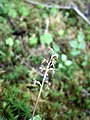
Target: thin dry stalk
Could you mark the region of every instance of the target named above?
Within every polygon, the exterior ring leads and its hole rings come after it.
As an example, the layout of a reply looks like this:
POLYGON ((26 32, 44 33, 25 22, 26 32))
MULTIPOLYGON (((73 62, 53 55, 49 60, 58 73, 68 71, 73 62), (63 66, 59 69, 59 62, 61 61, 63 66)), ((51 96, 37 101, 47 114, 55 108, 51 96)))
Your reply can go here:
MULTIPOLYGON (((54 57, 58 58, 58 55, 56 53, 55 55, 53 54, 49 60, 46 68, 44 76, 42 82, 38 96, 38 98, 37 98, 35 106, 33 112, 32 116, 32 120, 33 120, 37 106, 40 98, 41 94, 44 84, 45 81, 47 77, 49 69, 51 65, 54 58, 54 57)), ((54 67, 55 62, 53 65, 54 67)))

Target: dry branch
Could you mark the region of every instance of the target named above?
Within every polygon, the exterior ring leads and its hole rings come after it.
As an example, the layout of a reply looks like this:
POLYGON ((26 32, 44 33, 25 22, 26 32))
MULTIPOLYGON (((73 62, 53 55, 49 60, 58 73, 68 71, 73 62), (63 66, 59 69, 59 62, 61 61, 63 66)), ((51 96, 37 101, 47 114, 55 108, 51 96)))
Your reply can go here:
POLYGON ((84 21, 86 21, 90 26, 90 21, 89 20, 79 9, 73 2, 70 2, 68 6, 64 6, 56 5, 52 6, 54 5, 50 5, 42 3, 35 1, 29 0, 25 0, 25 2, 35 5, 41 5, 47 8, 50 8, 54 7, 58 9, 64 9, 68 10, 73 9, 78 15, 84 19, 84 21))

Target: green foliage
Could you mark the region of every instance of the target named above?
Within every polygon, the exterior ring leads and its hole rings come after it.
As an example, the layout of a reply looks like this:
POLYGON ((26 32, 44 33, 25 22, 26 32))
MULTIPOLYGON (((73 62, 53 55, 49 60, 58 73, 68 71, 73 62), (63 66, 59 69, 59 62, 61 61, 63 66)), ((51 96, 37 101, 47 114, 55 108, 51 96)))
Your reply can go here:
POLYGON ((50 13, 52 16, 56 15, 56 14, 58 11, 58 9, 57 9, 53 6, 50 11, 50 13))
POLYGON ((25 16, 29 15, 29 9, 26 7, 24 6, 26 5, 21 2, 19 2, 15 0, 12 2, 13 1, 3 0, 5 1, 1 1, 2 6, 1 9, 1 11, 2 9, 1 14, 7 14, 13 18, 15 18, 19 15, 17 14, 22 14, 20 15, 25 16), (16 6, 18 6, 18 10, 17 11, 16 6))
POLYGON ((61 59, 59 63, 58 67, 61 68, 69 67, 72 63, 72 61, 67 59, 67 55, 65 54, 61 54, 61 58, 59 59, 61 59))
POLYGON ((33 36, 29 38, 29 44, 32 46, 34 46, 38 44, 38 40, 36 36, 33 36))
POLYGON ((68 66, 70 66, 72 63, 72 61, 68 60, 66 62, 65 60, 65 65, 68 66))
POLYGON ((3 101, 3 106, 1 106, 0 111, 1 111, 2 115, 5 111, 6 115, 5 117, 9 119, 15 119, 16 120, 21 118, 26 119, 28 118, 29 120, 31 111, 30 109, 30 105, 27 100, 31 99, 30 98, 30 94, 28 99, 25 99, 25 94, 28 94, 27 91, 25 92, 21 90, 23 89, 19 90, 21 89, 14 85, 11 86, 10 87, 8 86, 5 90, 4 94, 5 98, 5 101, 3 101), (1 110, 2 107, 4 109, 1 110))
POLYGON ((14 48, 16 53, 18 54, 22 52, 21 44, 19 39, 15 39, 17 40, 14 40, 14 47, 13 45, 14 48))
POLYGON ((12 17, 14 18, 17 17, 17 12, 16 12, 14 4, 12 2, 8 2, 8 0, 1 2, 2 6, 2 13, 7 14, 12 17), (3 4, 2 5, 2 3, 3 3, 3 4), (11 7, 10 8, 10 6, 11 6, 11 7))
POLYGON ((31 57, 30 55, 30 60, 32 63, 33 61, 35 65, 37 65, 41 63, 43 58, 42 56, 36 56, 32 55, 31 57))
POLYGON ((59 52, 60 52, 60 47, 56 44, 54 42, 53 48, 56 53, 59 52))
POLYGON ((90 41, 90 33, 88 36, 87 34, 86 40, 89 41, 90 41))
MULTIPOLYGON (((40 116, 39 115, 35 115, 37 116, 34 116, 33 120, 37 120, 42 120, 40 116)), ((32 118, 30 119, 28 120, 32 120, 32 119, 32 118)))
POLYGON ((19 5, 19 9, 18 9, 20 14, 23 16, 28 16, 29 15, 29 11, 27 7, 23 4, 21 4, 19 5))
MULTIPOLYGON (((83 20, 78 18, 76 13, 72 10, 57 10, 54 6, 49 9, 45 8, 43 5, 35 6, 27 3, 23 0, 22 1, 18 0, 0 0, 0 120, 28 120, 31 118, 35 103, 40 87, 46 66, 41 72, 42 63, 43 57, 45 57, 46 65, 50 56, 47 54, 48 50, 47 49, 47 45, 53 48, 55 52, 59 54, 59 58, 58 62, 55 67, 56 71, 53 77, 50 72, 45 83, 39 103, 37 108, 36 115, 34 118, 36 120, 42 120, 40 119, 49 120, 53 119, 56 120, 89 120, 90 116, 86 112, 90 110, 90 102, 89 98, 90 90, 90 51, 90 27, 83 20), (49 21, 49 26, 48 33, 45 32, 46 26, 46 21, 47 17, 49 21), (17 34, 15 36, 14 34, 17 30, 17 34), (84 90, 87 93, 83 93, 84 90), (10 19, 12 22, 11 24, 10 19), (13 28, 12 23, 14 26, 13 28)), ((66 4, 66 1, 60 0, 61 1, 56 0, 62 5, 66 4)), ((52 70, 52 63, 50 70, 52 70)), ((72 0, 77 2, 78 2, 77 0, 72 0)), ((39 0, 43 2, 43 0, 39 0)))
POLYGON ((61 54, 61 59, 63 62, 67 61, 67 56, 65 54, 61 54))
POLYGON ((6 45, 10 46, 11 48, 14 44, 14 40, 11 38, 7 38, 9 39, 6 39, 5 43, 6 41, 6 45))
POLYGON ((53 42, 53 39, 52 34, 48 33, 43 33, 45 34, 41 35, 40 40, 41 40, 41 44, 42 44, 46 45, 44 44, 49 45, 53 42))
POLYGON ((81 52, 81 50, 85 49, 86 45, 85 41, 84 40, 84 36, 83 32, 79 31, 78 34, 77 39, 70 41, 69 43, 72 48, 71 53, 71 55, 75 56, 80 54, 81 52))
MULTIPOLYGON (((79 43, 83 42, 85 37, 84 36, 83 32, 79 31, 78 33, 77 40, 78 38, 78 42, 81 42, 79 43)), ((82 47, 83 47, 83 46, 82 45, 82 47)))
POLYGON ((0 120, 5 120, 3 116, 2 118, 0 115, 0 120))
POLYGON ((18 65, 20 66, 15 66, 14 70, 10 70, 12 71, 6 75, 8 76, 3 75, 2 78, 9 80, 15 80, 20 78, 24 78, 27 74, 28 76, 29 71, 28 68, 23 65, 18 65), (23 75, 23 76, 22 77, 22 75, 23 75))

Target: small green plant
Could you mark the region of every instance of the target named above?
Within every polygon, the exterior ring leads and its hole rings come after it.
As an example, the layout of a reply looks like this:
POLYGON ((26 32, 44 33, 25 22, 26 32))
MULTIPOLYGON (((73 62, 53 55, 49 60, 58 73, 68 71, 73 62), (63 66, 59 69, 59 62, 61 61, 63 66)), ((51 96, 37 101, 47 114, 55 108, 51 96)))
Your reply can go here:
POLYGON ((42 44, 46 45, 44 44, 49 45, 53 42, 53 39, 52 34, 48 33, 43 33, 45 34, 42 34, 40 38, 41 42, 41 44, 42 44))
POLYGON ((5 97, 5 100, 4 100, 0 109, 0 113, 2 114, 6 114, 5 117, 6 118, 14 120, 21 119, 21 118, 25 119, 29 119, 31 115, 30 116, 31 110, 30 105, 28 101, 29 101, 30 97, 30 96, 27 91, 28 90, 24 91, 22 90, 24 89, 21 89, 15 85, 11 85, 13 86, 7 86, 7 88, 5 88, 5 91, 3 93, 5 97), (28 98, 26 99, 25 95, 28 94, 28 98))
POLYGON ((72 63, 72 61, 67 59, 67 55, 65 54, 61 54, 60 60, 62 61, 60 62, 58 67, 61 68, 69 67, 72 63))
POLYGON ((19 77, 19 79, 22 78, 24 78, 27 74, 28 76, 29 71, 27 67, 23 65, 18 65, 20 66, 15 66, 14 70, 10 70, 12 71, 10 72, 6 75, 3 75, 2 78, 10 81, 14 81, 18 79, 19 77))
POLYGON ((19 14, 22 16, 28 16, 29 14, 29 9, 25 6, 26 5, 22 3, 24 2, 19 2, 15 0, 13 2, 11 1, 6 0, 4 1, 0 1, 0 2, 2 6, 0 9, 1 9, 1 14, 6 14, 11 17, 15 19, 18 15, 19 14), (17 11, 16 7, 17 5, 18 9, 17 11), (11 7, 10 8, 10 6, 11 6, 11 7))
POLYGON ((85 54, 84 59, 82 63, 82 66, 87 66, 89 62, 89 57, 90 56, 86 55, 85 54))
POLYGON ((36 46, 38 44, 38 40, 36 36, 34 34, 33 36, 29 38, 29 42, 30 46, 36 46))
POLYGON ((23 3, 19 4, 19 8, 18 6, 19 9, 18 10, 21 15, 21 16, 25 16, 25 17, 29 15, 29 9, 24 5, 26 4, 23 3))
POLYGON ((14 44, 14 40, 11 38, 7 38, 9 39, 6 39, 5 43, 6 41, 6 45, 9 45, 7 46, 12 47, 14 44))
POLYGON ((50 11, 50 13, 52 16, 56 15, 56 14, 58 11, 58 9, 53 6, 50 11))
POLYGON ((70 55, 76 56, 80 54, 81 54, 81 50, 85 49, 86 45, 85 41, 84 40, 84 36, 83 32, 79 31, 78 34, 77 39, 70 41, 69 43, 72 49, 70 53, 72 54, 70 55))
POLYGON ((56 52, 60 52, 60 49, 59 45, 58 45, 54 43, 53 46, 54 51, 56 52))

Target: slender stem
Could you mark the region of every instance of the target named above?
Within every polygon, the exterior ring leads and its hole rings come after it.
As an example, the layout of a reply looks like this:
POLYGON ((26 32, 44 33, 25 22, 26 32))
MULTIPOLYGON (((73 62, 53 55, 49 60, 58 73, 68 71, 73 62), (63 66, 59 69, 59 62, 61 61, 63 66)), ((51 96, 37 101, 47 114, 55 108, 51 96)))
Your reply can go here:
POLYGON ((41 85, 40 89, 37 100, 35 106, 32 116, 32 120, 33 120, 34 115, 39 101, 39 97, 40 98, 43 87, 45 81, 48 73, 49 67, 51 63, 52 59, 52 55, 48 63, 44 76, 42 81, 42 85, 41 85))
POLYGON ((45 33, 48 33, 49 27, 49 17, 47 17, 46 20, 46 26, 45 33))

